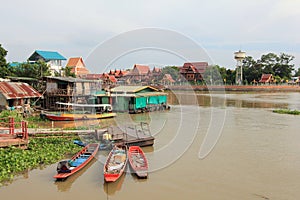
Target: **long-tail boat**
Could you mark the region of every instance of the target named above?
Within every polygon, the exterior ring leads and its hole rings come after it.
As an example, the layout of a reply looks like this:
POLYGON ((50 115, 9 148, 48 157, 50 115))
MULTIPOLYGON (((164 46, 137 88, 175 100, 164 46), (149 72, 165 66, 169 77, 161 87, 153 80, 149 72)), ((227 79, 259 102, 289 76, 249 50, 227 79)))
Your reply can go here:
POLYGON ((99 148, 99 144, 97 143, 90 143, 92 144, 87 144, 84 148, 72 157, 71 159, 65 160, 60 161, 57 166, 57 174, 53 177, 56 178, 58 180, 63 180, 72 175, 83 168, 84 167, 94 158, 99 148))

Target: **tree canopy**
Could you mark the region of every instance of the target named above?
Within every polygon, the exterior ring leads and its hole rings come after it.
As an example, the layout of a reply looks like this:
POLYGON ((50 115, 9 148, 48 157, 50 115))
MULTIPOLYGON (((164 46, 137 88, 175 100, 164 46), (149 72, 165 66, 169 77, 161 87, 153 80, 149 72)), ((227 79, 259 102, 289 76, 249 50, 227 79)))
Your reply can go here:
POLYGON ((278 55, 274 53, 269 53, 261 56, 261 58, 255 61, 251 56, 247 56, 243 61, 243 76, 244 80, 250 83, 255 80, 256 82, 260 79, 262 74, 272 74, 277 77, 279 77, 282 79, 290 79, 292 75, 292 71, 294 70, 294 64, 290 63, 294 60, 294 56, 283 53, 279 55, 278 55))
POLYGON ((10 71, 9 71, 7 62, 5 56, 6 58, 7 52, 8 51, 4 49, 0 43, 0 77, 3 78, 4 78, 9 75, 10 71))

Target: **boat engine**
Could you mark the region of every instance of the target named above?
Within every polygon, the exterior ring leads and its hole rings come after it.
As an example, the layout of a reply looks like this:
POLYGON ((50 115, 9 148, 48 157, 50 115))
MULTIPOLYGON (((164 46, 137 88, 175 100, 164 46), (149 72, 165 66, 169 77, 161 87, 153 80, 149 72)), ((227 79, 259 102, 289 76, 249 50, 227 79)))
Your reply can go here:
POLYGON ((63 160, 65 161, 60 161, 57 166, 57 173, 70 173, 71 171, 70 167, 71 167, 68 161, 69 160, 63 160))

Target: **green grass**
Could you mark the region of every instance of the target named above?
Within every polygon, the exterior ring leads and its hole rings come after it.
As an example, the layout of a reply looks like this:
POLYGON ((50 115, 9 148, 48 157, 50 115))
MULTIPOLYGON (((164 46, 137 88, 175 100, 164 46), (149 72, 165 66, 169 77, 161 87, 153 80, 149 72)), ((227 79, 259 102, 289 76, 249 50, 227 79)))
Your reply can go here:
POLYGON ((75 137, 73 138, 36 138, 30 139, 29 147, 26 151, 15 147, 4 148, 0 148, 0 156, 1 160, 0 165, 0 186, 7 181, 12 180, 14 176, 19 174, 27 170, 36 168, 40 166, 52 164, 62 159, 67 155, 72 154, 72 155, 79 151, 83 147, 73 144, 73 140, 79 138, 75 137))
POLYGON ((296 110, 284 109, 279 109, 277 110, 273 110, 274 113, 284 114, 299 115, 300 115, 300 111, 296 110))

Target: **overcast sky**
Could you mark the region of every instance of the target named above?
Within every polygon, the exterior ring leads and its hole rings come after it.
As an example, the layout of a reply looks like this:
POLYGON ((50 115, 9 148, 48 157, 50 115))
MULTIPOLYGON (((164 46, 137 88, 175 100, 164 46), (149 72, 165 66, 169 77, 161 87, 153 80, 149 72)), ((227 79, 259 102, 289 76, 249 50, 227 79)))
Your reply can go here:
MULTIPOLYGON (((53 0, 49 1, 27 0, 15 0, 5 1, 1 0, 1 15, 0 43, 8 52, 7 60, 10 62, 15 61, 25 61, 36 50, 46 50, 57 51, 67 58, 80 56, 86 59, 100 46, 110 40, 115 40, 115 44, 124 45, 124 41, 119 43, 117 39, 122 39, 121 35, 131 31, 150 27, 174 32, 199 45, 210 57, 210 63, 233 69, 236 63, 232 54, 240 49, 256 59, 262 55, 270 52, 279 53, 284 52, 295 56, 295 68, 300 67, 300 0, 257 0, 247 1, 225 0, 192 0, 178 1, 174 0, 160 1, 155 0, 149 1, 134 0, 130 1, 76 0, 53 0)), ((143 60, 143 56, 137 55, 127 59, 120 59, 113 67, 118 68, 131 68, 136 63, 156 63, 176 65, 182 65, 183 60, 178 59, 170 60, 143 60)), ((177 45, 176 49, 184 48, 184 44, 171 38, 163 38, 177 45)), ((97 63, 89 63, 91 68, 99 67, 97 63)), ((135 44, 135 38, 130 37, 127 41, 135 44)), ((199 56, 198 60, 192 61, 204 61, 205 57, 199 56)), ((151 40, 151 35, 142 38, 151 40)))

